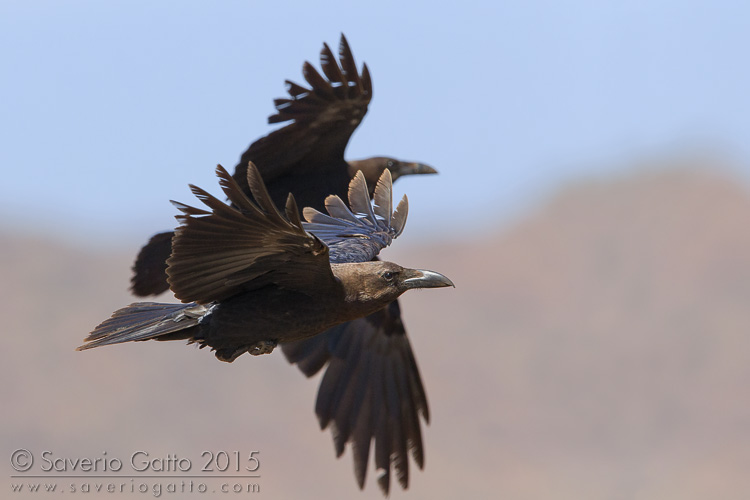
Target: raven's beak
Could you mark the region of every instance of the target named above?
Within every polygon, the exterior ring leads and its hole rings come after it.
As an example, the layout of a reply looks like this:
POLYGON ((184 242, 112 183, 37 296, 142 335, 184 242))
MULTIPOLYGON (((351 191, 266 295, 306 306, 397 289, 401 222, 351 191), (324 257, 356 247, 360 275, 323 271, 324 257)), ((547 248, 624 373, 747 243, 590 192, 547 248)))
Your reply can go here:
POLYGON ((404 286, 408 289, 417 288, 433 288, 455 286, 451 280, 442 274, 427 270, 414 269, 408 270, 404 273, 405 278, 403 282, 404 286))
POLYGON ((414 162, 400 162, 398 170, 399 176, 419 174, 435 174, 439 172, 432 167, 426 164, 414 162))

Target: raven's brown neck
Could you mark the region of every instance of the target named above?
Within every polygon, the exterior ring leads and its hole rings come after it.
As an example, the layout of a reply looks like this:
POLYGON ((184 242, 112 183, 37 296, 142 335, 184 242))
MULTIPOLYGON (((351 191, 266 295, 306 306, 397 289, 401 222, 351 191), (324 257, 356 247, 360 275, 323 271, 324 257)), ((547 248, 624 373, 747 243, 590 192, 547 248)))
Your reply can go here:
POLYGON ((340 310, 342 316, 347 315, 346 321, 368 315, 384 307, 397 298, 401 294, 394 290, 384 289, 381 284, 371 270, 377 262, 331 264, 332 271, 341 289, 342 305, 340 310))

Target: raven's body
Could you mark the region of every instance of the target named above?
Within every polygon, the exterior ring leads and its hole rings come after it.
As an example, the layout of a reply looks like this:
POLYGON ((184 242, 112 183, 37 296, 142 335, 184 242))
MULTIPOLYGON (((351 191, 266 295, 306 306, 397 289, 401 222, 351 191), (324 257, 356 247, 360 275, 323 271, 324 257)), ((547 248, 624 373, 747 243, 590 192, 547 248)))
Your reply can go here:
POLYGON ((117 311, 113 317, 119 324, 112 325, 105 322, 96 329, 101 331, 88 339, 95 342, 83 348, 135 340, 187 340, 212 349, 220 360, 230 362, 246 352, 256 355, 270 353, 277 344, 298 341, 313 337, 336 325, 367 316, 387 305, 409 288, 447 285, 428 271, 405 269, 393 263, 374 261, 355 264, 331 264, 333 280, 323 280, 313 294, 271 284, 236 294, 217 302, 204 305, 193 303, 183 304, 137 303, 117 311), (100 341, 107 338, 103 333, 121 329, 123 325, 137 325, 130 335, 119 337, 116 342, 100 341), (402 280, 416 280, 414 285, 386 281, 381 277, 384 272, 395 273, 402 280), (143 316, 144 311, 153 311, 155 315, 143 316), (168 330, 163 330, 161 325, 167 325, 168 330))
POLYGON ((255 203, 242 192, 239 186, 222 167, 216 168, 221 184, 231 203, 226 205, 202 189, 193 186, 193 192, 211 211, 175 202, 184 215, 177 216, 182 224, 176 233, 168 269, 170 284, 177 297, 188 304, 136 303, 117 311, 91 333, 82 349, 129 341, 186 339, 212 348, 220 360, 232 361, 245 352, 260 354, 268 353, 278 343, 304 340, 342 323, 364 317, 385 307, 409 289, 453 285, 448 279, 431 271, 408 269, 389 262, 368 261, 400 234, 405 224, 408 205, 406 196, 392 213, 391 176, 387 170, 375 190, 375 207, 371 206, 366 182, 361 174, 350 183, 350 202, 358 211, 353 214, 338 197, 328 199, 329 216, 308 208, 304 211, 308 223, 302 224, 293 195, 288 197, 285 219, 276 208, 255 167, 251 164, 247 174, 255 203))

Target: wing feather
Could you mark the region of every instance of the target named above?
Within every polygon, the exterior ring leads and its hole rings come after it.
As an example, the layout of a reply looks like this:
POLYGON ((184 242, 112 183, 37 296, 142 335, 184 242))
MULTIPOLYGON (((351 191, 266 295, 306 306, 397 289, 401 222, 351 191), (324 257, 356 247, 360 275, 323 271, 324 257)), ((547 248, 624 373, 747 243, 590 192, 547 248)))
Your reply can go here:
POLYGON ((289 97, 274 100, 276 112, 268 118, 269 124, 291 122, 257 140, 244 152, 235 168, 234 178, 245 188, 247 164, 251 161, 257 164, 267 182, 288 172, 305 173, 322 171, 335 167, 346 168, 344 152, 352 134, 366 114, 372 95, 372 85, 369 72, 365 64, 360 75, 346 39, 342 34, 339 49, 339 62, 335 57, 328 45, 324 44, 320 57, 323 76, 308 61, 303 64, 303 76, 310 88, 287 80, 286 87, 289 97))
POLYGON ((339 56, 342 70, 345 76, 352 93, 363 93, 365 89, 362 84, 362 81, 357 70, 355 61, 347 40, 342 33, 339 46, 339 56))
POLYGON ((334 280, 328 260, 328 249, 318 238, 283 217, 272 202, 258 171, 253 164, 248 167, 248 183, 255 201, 251 201, 223 167, 218 166, 216 170, 220 185, 231 205, 226 204, 199 187, 191 186, 192 192, 212 211, 208 212, 182 204, 176 204, 183 214, 176 216, 181 225, 176 231, 167 270, 169 283, 176 297, 184 302, 208 303, 220 300, 245 290, 255 289, 273 283, 313 294, 323 280, 334 280))
POLYGON ((405 194, 402 199, 397 206, 396 210, 393 212, 393 216, 391 224, 395 232, 394 238, 399 236, 403 232, 408 214, 408 199, 405 194))
POLYGON ((302 212, 307 222, 302 225, 309 232, 320 238, 329 248, 331 262, 337 263, 348 262, 361 262, 370 260, 393 241, 403 230, 408 210, 408 202, 405 196, 399 204, 396 211, 392 213, 392 177, 389 171, 385 169, 376 186, 374 204, 370 199, 366 181, 361 171, 351 180, 348 193, 350 210, 340 198, 333 196, 328 197, 325 203, 329 216, 307 206, 302 212))
POLYGON ((303 75, 306 81, 310 84, 313 92, 322 98, 327 99, 334 99, 337 97, 334 92, 330 82, 323 78, 317 70, 308 62, 303 63, 303 75))
POLYGON ((374 193, 373 200, 375 207, 375 214, 382 219, 387 227, 391 227, 393 209, 392 202, 392 177, 390 171, 386 169, 381 177, 378 181, 374 193))
POLYGON ((321 380, 316 403, 316 412, 322 429, 331 427, 337 456, 341 455, 347 442, 351 445, 356 480, 360 488, 364 486, 372 440, 375 444, 375 466, 379 476, 377 481, 384 493, 388 494, 392 469, 402 487, 408 487, 408 453, 412 456, 417 466, 423 469, 424 457, 420 418, 429 422, 428 406, 419 371, 401 319, 398 302, 394 302, 384 309, 366 317, 333 328, 315 337, 301 341, 282 344, 282 349, 289 362, 297 364, 306 376, 311 377, 325 367, 325 374, 321 380))
POLYGON ((341 69, 327 43, 324 43, 320 56, 321 66, 325 75, 331 83, 334 90, 339 98, 344 98, 347 90, 347 82, 341 69), (341 91, 337 91, 340 87, 341 91))
POLYGON ((375 216, 372 206, 366 181, 362 172, 358 171, 350 183, 348 194, 350 207, 355 213, 365 215, 363 220, 369 223, 375 220, 375 216))

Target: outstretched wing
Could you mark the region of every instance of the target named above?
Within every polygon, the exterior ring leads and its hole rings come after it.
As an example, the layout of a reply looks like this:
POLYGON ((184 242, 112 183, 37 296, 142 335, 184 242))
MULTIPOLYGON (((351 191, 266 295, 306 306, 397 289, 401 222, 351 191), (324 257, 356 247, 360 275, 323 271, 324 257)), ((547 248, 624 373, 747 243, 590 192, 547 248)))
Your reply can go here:
POLYGON ((392 206, 392 179, 390 171, 386 169, 378 181, 371 204, 368 188, 363 174, 360 170, 350 183, 348 195, 351 209, 337 196, 331 195, 326 198, 325 203, 329 216, 309 207, 303 208, 303 214, 307 222, 303 222, 303 228, 321 239, 329 248, 330 260, 335 263, 369 261, 401 234, 404 228, 408 212, 408 198, 404 196, 394 212, 392 206))
POLYGON ((360 75, 346 38, 342 33, 338 61, 325 43, 320 55, 321 65, 325 78, 307 61, 303 66, 303 75, 310 87, 305 87, 290 81, 285 81, 290 98, 281 98, 274 101, 277 112, 268 119, 270 124, 292 122, 256 141, 242 154, 241 159, 235 168, 234 178, 243 186, 249 160, 257 164, 267 182, 292 170, 297 174, 316 171, 322 167, 344 163, 344 151, 352 134, 365 115, 372 96, 372 84, 368 68, 364 64, 360 75))
POLYGON ((294 198, 289 196, 286 208, 286 219, 281 215, 271 199, 256 167, 250 163, 248 170, 248 183, 255 201, 251 201, 224 168, 219 165, 216 170, 220 184, 231 205, 224 203, 200 188, 191 185, 191 190, 211 211, 173 202, 183 214, 176 217, 182 224, 177 228, 172 244, 172 255, 167 261, 168 282, 175 296, 184 302, 208 303, 220 300, 245 290, 255 289, 273 283, 307 293, 313 293, 326 280, 334 280, 328 259, 328 249, 320 240, 303 229, 294 198))
POLYGON ((322 429, 331 426, 337 456, 341 456, 348 441, 351 445, 356 479, 361 489, 364 485, 371 444, 373 440, 375 465, 379 473, 378 484, 385 495, 389 493, 391 465, 401 486, 407 489, 409 470, 409 452, 420 469, 424 463, 420 417, 429 422, 429 410, 419 371, 401 319, 398 301, 375 313, 335 327, 310 339, 282 344, 282 350, 290 363, 296 363, 306 376, 311 377, 328 364, 320 384, 315 410, 322 429))
POLYGON ((355 216, 338 197, 328 197, 336 208, 328 211, 335 217, 326 216, 312 209, 305 210, 306 218, 318 220, 302 224, 294 197, 290 194, 285 208, 286 218, 276 208, 255 165, 250 163, 247 169, 249 190, 255 201, 251 200, 222 166, 217 166, 216 172, 229 204, 221 201, 202 189, 191 185, 191 190, 211 211, 192 207, 178 202, 172 202, 183 214, 176 217, 181 222, 172 241, 172 253, 168 261, 167 274, 171 289, 180 300, 202 304, 218 301, 241 292, 272 284, 310 294, 327 287, 334 279, 329 261, 328 238, 335 250, 330 256, 336 262, 363 262, 371 259, 404 229, 408 203, 405 196, 395 212, 391 213, 391 177, 388 171, 383 174, 375 190, 375 208, 371 205, 364 176, 360 173, 351 182, 349 192, 350 202, 357 212, 367 210, 355 216))
MULTIPOLYGON (((335 327, 313 338, 281 345, 290 363, 296 363, 308 377, 316 373, 328 362, 328 367, 319 387, 316 410, 322 429, 331 424, 337 456, 341 455, 347 442, 351 442, 356 478, 361 489, 364 484, 371 441, 375 440, 375 464, 380 473, 378 484, 387 496, 389 490, 391 463, 403 488, 408 486, 408 450, 420 468, 424 465, 419 413, 427 421, 428 411, 425 393, 413 354, 401 320, 398 302, 393 302, 383 309, 368 316, 335 327)), ((330 196, 324 201, 329 216, 307 207, 302 211, 307 222, 302 226, 329 246, 330 262, 354 262, 370 260, 403 231, 408 213, 408 201, 405 195, 394 212, 392 206, 392 178, 389 170, 385 170, 375 187, 372 204, 363 174, 359 172, 351 181, 348 192, 351 211, 338 196, 330 196)))

